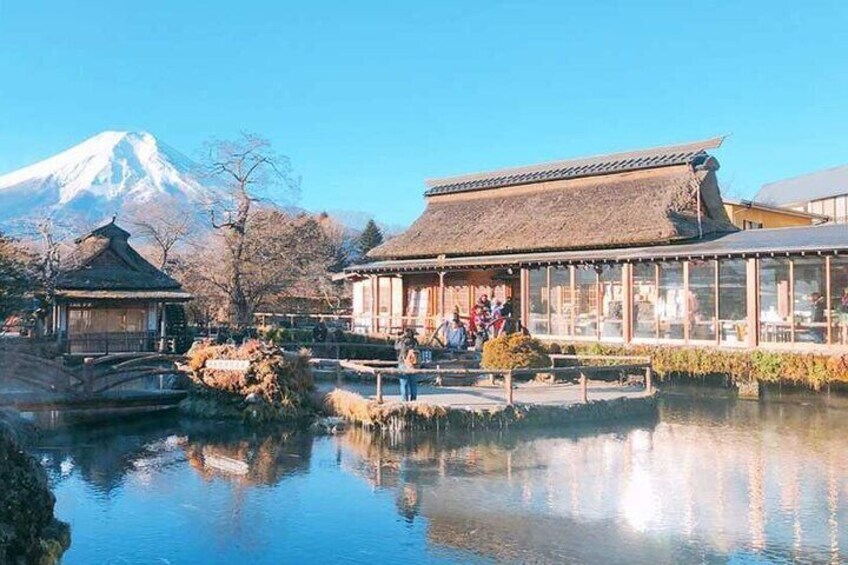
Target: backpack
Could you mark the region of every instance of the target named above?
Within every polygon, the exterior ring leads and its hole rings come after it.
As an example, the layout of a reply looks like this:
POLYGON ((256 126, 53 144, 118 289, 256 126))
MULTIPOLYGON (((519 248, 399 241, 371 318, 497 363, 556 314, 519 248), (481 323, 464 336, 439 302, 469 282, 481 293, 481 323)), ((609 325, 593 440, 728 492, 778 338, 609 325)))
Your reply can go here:
POLYGON ((409 349, 404 359, 404 363, 407 368, 417 368, 420 363, 420 358, 418 350, 414 349, 409 349))

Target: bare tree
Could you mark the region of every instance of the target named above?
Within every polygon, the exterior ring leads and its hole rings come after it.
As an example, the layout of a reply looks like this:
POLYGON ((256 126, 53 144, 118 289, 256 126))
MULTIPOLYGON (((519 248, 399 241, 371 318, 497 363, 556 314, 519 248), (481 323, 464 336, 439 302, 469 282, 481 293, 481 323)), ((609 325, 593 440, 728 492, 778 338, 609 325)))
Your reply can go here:
POLYGON ((274 153, 269 142, 257 136, 244 134, 238 140, 215 142, 209 146, 207 162, 208 175, 214 180, 221 191, 220 198, 213 205, 211 216, 213 228, 223 235, 224 256, 220 260, 223 266, 223 278, 217 278, 215 284, 225 293, 229 303, 234 324, 237 330, 243 330, 250 325, 257 297, 265 294, 266 277, 256 275, 272 269, 276 262, 262 263, 262 255, 271 254, 271 247, 257 239, 269 225, 263 222, 251 225, 257 203, 263 200, 279 201, 287 194, 296 194, 299 189, 299 179, 292 176, 289 160, 274 153))
POLYGON ((154 249, 156 266, 164 272, 169 273, 171 265, 169 263, 173 249, 187 238, 195 222, 194 214, 183 205, 173 199, 167 198, 137 206, 130 210, 128 217, 128 221, 134 228, 135 235, 141 240, 152 244, 154 249))

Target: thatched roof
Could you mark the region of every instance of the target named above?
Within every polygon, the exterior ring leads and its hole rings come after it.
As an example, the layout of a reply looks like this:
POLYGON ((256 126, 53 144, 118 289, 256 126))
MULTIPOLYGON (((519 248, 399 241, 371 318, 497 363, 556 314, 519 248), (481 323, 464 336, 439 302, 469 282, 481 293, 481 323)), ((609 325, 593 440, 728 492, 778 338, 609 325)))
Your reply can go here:
MULTIPOLYGON (((668 244, 736 230, 723 209, 715 175, 719 163, 694 144, 688 144, 678 151, 673 148, 661 148, 652 159, 650 151, 637 152, 638 156, 623 160, 615 156, 591 158, 607 165, 591 175, 533 182, 504 186, 493 188, 470 188, 468 183, 483 182, 487 175, 482 174, 439 185, 442 192, 431 192, 424 212, 407 231, 371 251, 370 258, 385 259, 533 252, 668 244), (620 170, 629 162, 636 169, 620 170), (645 163, 659 163, 650 168, 645 163)), ((506 171, 498 171, 492 178, 519 178, 506 171)))
POLYGON ((57 290, 60 295, 66 290, 117 291, 178 291, 181 287, 179 283, 152 265, 137 253, 128 243, 129 233, 111 222, 75 240, 76 247, 63 263, 61 272, 57 281, 57 290))

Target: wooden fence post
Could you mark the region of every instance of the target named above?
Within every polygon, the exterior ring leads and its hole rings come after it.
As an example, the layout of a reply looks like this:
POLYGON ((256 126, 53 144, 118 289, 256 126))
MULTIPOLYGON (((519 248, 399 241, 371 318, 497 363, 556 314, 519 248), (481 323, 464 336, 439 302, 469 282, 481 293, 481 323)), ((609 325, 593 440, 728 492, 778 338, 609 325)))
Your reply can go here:
POLYGON ((585 404, 588 403, 588 380, 585 373, 581 371, 579 380, 581 397, 581 402, 585 404))
POLYGON ((94 368, 93 366, 94 358, 88 357, 84 359, 83 372, 83 380, 84 394, 89 397, 93 392, 94 368))
POLYGON ((513 406, 513 374, 511 370, 505 374, 506 402, 507 406, 513 406))
POLYGON ((376 379, 377 383, 376 384, 377 388, 376 390, 376 394, 377 404, 383 404, 382 381, 382 373, 378 372, 376 374, 376 379))

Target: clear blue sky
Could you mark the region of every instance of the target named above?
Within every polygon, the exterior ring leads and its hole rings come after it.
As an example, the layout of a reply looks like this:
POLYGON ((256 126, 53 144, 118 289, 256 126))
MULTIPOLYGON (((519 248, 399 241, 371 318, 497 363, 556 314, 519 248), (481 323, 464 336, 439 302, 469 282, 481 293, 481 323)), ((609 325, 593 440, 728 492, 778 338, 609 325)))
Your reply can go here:
POLYGON ((209 137, 228 137, 244 129, 267 136, 303 177, 302 205, 312 209, 362 209, 389 223, 408 223, 421 211, 424 178, 733 134, 717 154, 722 164, 720 179, 740 195, 751 196, 762 183, 848 162, 848 2, 599 2, 469 2, 349 2, 169 1, 121 2, 0 0, 0 172, 7 172, 53 154, 105 129, 147 130, 190 155, 209 137))

